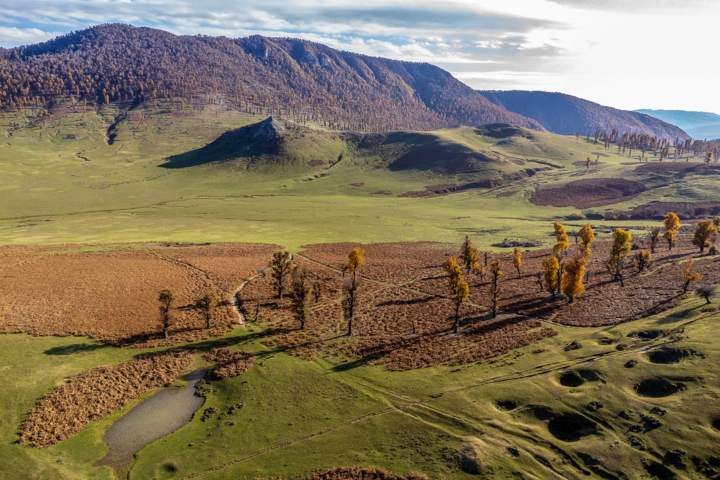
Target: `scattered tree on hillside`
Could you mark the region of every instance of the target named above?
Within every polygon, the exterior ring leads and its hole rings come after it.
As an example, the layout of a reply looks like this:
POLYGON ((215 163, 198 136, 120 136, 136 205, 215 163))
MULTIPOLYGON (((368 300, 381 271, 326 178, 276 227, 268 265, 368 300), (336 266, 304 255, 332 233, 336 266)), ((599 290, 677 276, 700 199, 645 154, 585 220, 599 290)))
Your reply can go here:
POLYGON ((713 218, 713 225, 716 227, 720 228, 720 216, 717 216, 713 218))
POLYGON ((568 236, 564 227, 560 222, 556 221, 554 224, 554 228, 556 237, 556 243, 553 248, 553 251, 557 257, 561 255, 569 248, 569 241, 568 236))
POLYGON ((518 274, 518 278, 522 278, 521 274, 522 256, 520 249, 516 246, 514 250, 513 264, 517 270, 518 274))
POLYGON ((674 245, 679 229, 680 225, 678 216, 672 212, 668 212, 663 223, 665 228, 665 232, 662 236, 668 241, 669 250, 671 250, 674 245))
POLYGON ((683 278, 686 280, 683 287, 683 294, 687 293, 687 291, 690 286, 691 282, 693 282, 701 280, 704 277, 699 273, 690 274, 690 270, 694 263, 692 259, 687 262, 685 271, 683 274, 683 278))
POLYGON ((364 261, 365 250, 361 248, 354 248, 349 255, 349 261, 347 267, 347 273, 353 276, 353 278, 356 277, 357 271, 364 261))
POLYGON ((159 294, 158 300, 161 304, 159 308, 161 315, 161 325, 164 336, 167 340, 170 326, 173 322, 173 317, 171 311, 172 306, 179 296, 176 290, 171 288, 164 288, 159 294))
POLYGON ((718 228, 714 225, 712 220, 707 220, 698 222, 694 235, 693 244, 694 245, 700 248, 700 253, 702 254, 705 248, 711 246, 710 238, 718 234, 718 228))
POLYGON ((343 296, 341 303, 344 318, 348 325, 348 336, 353 336, 353 321, 356 309, 359 304, 359 288, 361 284, 361 278, 354 276, 349 276, 344 278, 342 288, 343 292, 343 296))
POLYGON ((633 264, 638 269, 638 273, 642 272, 649 264, 651 259, 651 252, 641 249, 636 252, 635 257, 633 264))
POLYGON ((584 225, 580 230, 579 234, 581 239, 579 245, 580 250, 579 255, 581 257, 589 257, 592 251, 591 248, 593 241, 594 243, 595 237, 594 232, 590 223, 584 225))
POLYGON ((198 302, 198 306, 205 312, 206 322, 206 329, 212 328, 212 323, 213 313, 216 307, 221 303, 222 299, 216 292, 212 291, 208 291, 198 302))
POLYGON ((569 298, 569 303, 573 303, 575 297, 581 295, 585 290, 582 282, 585 274, 586 262, 585 258, 577 258, 569 260, 564 268, 565 273, 562 277, 562 291, 569 298))
POLYGON ((712 162, 713 156, 713 152, 709 151, 707 152, 706 153, 706 158, 705 160, 707 164, 710 164, 712 162))
POLYGON ((711 304, 711 299, 715 298, 718 294, 717 290, 717 286, 713 284, 705 284, 696 286, 695 290, 695 294, 700 297, 704 298, 706 300, 707 304, 711 304))
POLYGON ((491 254, 487 251, 485 251, 481 253, 483 253, 484 265, 486 267, 488 266, 488 262, 491 254))
POLYGON ((461 304, 467 301, 469 294, 469 285, 463 280, 462 272, 455 258, 449 258, 443 263, 443 267, 448 276, 448 285, 452 293, 452 299, 455 303, 455 311, 453 329, 453 333, 458 333, 460 314, 460 308, 461 304))
POLYGON ((623 229, 616 229, 612 236, 613 238, 613 246, 611 247, 610 258, 607 264, 608 272, 613 276, 615 281, 619 281, 624 288, 624 278, 623 271, 625 267, 625 260, 631 249, 630 241, 632 240, 631 234, 623 229))
POLYGON ((311 280, 313 294, 315 299, 315 303, 317 303, 323 294, 324 289, 324 285, 322 280, 318 278, 319 279, 315 279, 311 280))
POLYGON ((283 299, 283 281, 286 274, 290 272, 293 264, 291 254, 285 251, 279 251, 274 253, 269 265, 276 283, 279 299, 283 299))
POLYGON ((560 286, 559 283, 560 277, 559 273, 560 267, 559 263, 556 257, 548 257, 543 260, 544 275, 547 291, 552 294, 553 298, 556 297, 560 286))
POLYGON ((478 249, 473 246, 472 242, 469 238, 467 235, 463 244, 463 250, 461 256, 465 267, 468 274, 472 271, 477 270, 478 266, 478 249))
POLYGON ((308 309, 313 293, 313 287, 309 278, 307 269, 301 265, 297 265, 293 268, 292 275, 292 285, 294 294, 293 311, 296 318, 300 323, 300 330, 304 330, 307 319, 308 309))
POLYGON ((491 263, 490 270, 492 281, 491 279, 492 284, 490 293, 492 304, 492 315, 494 319, 497 316, 500 293, 499 278, 503 273, 501 270, 501 262, 498 260, 496 260, 491 263))
POLYGON ((659 240, 662 229, 660 228, 654 228, 651 232, 650 237, 648 242, 651 249, 651 253, 653 254, 655 253, 655 249, 659 240))

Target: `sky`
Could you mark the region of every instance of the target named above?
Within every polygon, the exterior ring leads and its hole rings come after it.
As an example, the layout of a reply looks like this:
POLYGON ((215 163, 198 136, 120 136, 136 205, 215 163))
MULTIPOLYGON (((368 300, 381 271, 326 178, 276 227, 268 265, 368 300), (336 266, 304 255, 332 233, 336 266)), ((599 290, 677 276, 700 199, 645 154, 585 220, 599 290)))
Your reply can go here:
POLYGON ((501 0, 241 0, 0 0, 0 46, 7 48, 51 39, 58 35, 104 23, 119 22, 158 28, 182 35, 200 34, 239 37, 257 34, 273 37, 293 37, 316 41, 338 49, 400 60, 426 62, 439 66, 473 88, 493 90, 540 90, 566 93, 617 108, 632 110, 641 108, 695 110, 720 113, 720 96, 715 93, 720 71, 713 46, 717 44, 716 18, 720 18, 720 0, 501 0))

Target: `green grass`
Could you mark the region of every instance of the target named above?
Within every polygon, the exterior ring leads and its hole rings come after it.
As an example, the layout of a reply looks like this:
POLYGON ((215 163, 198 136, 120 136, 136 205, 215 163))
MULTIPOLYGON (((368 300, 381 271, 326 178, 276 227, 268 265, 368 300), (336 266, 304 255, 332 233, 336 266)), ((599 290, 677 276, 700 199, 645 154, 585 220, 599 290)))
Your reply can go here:
MULTIPOLYGON (((720 352, 712 331, 720 316, 702 313, 696 300, 687 300, 671 313, 613 327, 579 328, 552 325, 560 334, 511 352, 498 362, 390 373, 381 367, 321 358, 310 363, 263 346, 256 334, 239 328, 223 340, 258 353, 257 364, 242 377, 213 382, 203 409, 214 405, 222 412, 240 401, 246 405, 233 415, 202 422, 199 414, 186 426, 137 453, 129 478, 177 478, 202 473, 204 478, 303 477, 315 469, 354 464, 381 467, 402 474, 420 470, 435 478, 468 478, 458 467, 459 445, 477 442, 487 476, 513 476, 520 472, 539 478, 579 478, 592 470, 593 457, 609 472, 625 472, 631 478, 676 447, 690 452, 683 461, 694 476, 690 455, 707 461, 720 437, 709 424, 720 412, 715 403, 720 391, 714 359, 720 352), (617 344, 638 342, 626 336, 631 330, 668 329, 688 323, 676 347, 696 350, 706 355, 674 365, 653 365, 637 350, 618 351, 617 344), (572 442, 557 440, 526 405, 544 405, 559 413, 579 413, 599 423, 601 433, 572 442), (686 377, 687 391, 654 400, 637 396, 633 385, 653 376, 686 377), (602 380, 571 388, 559 385, 559 371, 592 360, 581 367, 595 371, 602 380), (668 410, 661 428, 639 434, 628 431, 654 405, 668 410), (503 399, 518 402, 518 409, 504 412, 495 404, 503 399), (628 407, 635 411, 632 423, 617 415, 628 407), (605 407, 593 413, 586 408, 591 401, 601 401, 605 407), (584 348, 567 352, 562 347, 577 340, 584 348), (629 358, 640 362, 633 370, 623 367, 629 358), (506 448, 517 448, 519 457, 512 456, 506 448)), ((338 132, 308 131, 291 139, 280 156, 253 150, 253 155, 189 168, 166 168, 169 163, 204 147, 224 131, 261 120, 238 112, 214 111, 211 106, 201 115, 174 117, 137 107, 135 112, 154 115, 147 128, 119 121, 114 145, 105 145, 102 130, 116 121, 114 110, 105 109, 99 114, 71 114, 44 127, 9 129, 14 117, 0 118, 0 243, 13 244, 107 243, 101 247, 56 247, 60 250, 106 249, 152 241, 209 242, 225 241, 279 243, 295 250, 308 243, 419 240, 458 241, 468 234, 482 249, 504 238, 550 242, 551 221, 576 213, 576 208, 539 207, 528 201, 535 189, 560 185, 579 178, 629 176, 634 168, 614 149, 584 176, 585 168, 572 165, 602 148, 579 139, 523 130, 512 142, 480 135, 472 128, 463 127, 423 134, 410 132, 371 137, 383 140, 362 148, 359 134, 341 144, 338 132), (398 194, 442 183, 464 184, 490 178, 506 180, 502 186, 431 198, 397 198, 398 194), (556 166, 523 180, 507 180, 521 170, 542 165, 499 161, 486 152, 546 161, 556 166), (438 172, 445 159, 432 149, 472 156, 475 173, 438 172), (426 152, 416 168, 395 168, 392 164, 414 148, 426 152), (306 168, 296 158, 335 161, 341 153, 344 158, 332 167, 306 168), (390 190, 395 196, 372 195, 379 190, 390 190)), ((138 401, 83 429, 78 435, 53 447, 36 449, 14 443, 23 418, 40 397, 75 373, 100 365, 119 363, 143 352, 104 346, 85 339, 0 335, 0 454, 0 470, 11 478, 113 478, 111 469, 91 466, 107 452, 101 437, 106 429, 138 401)), ((588 210, 625 209, 652 201, 714 201, 716 186, 706 177, 647 176, 640 179, 652 188, 627 203, 588 210)), ((630 227, 637 233, 655 223, 601 221, 600 225, 630 227)), ((220 341, 200 342, 200 353, 220 341)), ((564 222, 571 230, 585 222, 564 222)))

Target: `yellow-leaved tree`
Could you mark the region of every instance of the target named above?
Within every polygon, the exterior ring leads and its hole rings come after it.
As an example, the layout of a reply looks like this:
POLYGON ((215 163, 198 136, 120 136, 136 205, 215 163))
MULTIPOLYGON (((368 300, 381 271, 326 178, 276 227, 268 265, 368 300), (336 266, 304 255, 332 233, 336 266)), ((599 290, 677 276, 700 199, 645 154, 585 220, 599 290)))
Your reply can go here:
POLYGON ((686 269, 683 275, 684 279, 686 280, 683 286, 683 293, 687 293, 687 291, 691 283, 692 282, 701 280, 704 276, 699 273, 690 274, 690 270, 693 265, 693 260, 689 260, 686 265, 686 269))
POLYGON ((490 267, 490 271, 492 279, 492 284, 490 293, 491 295, 493 317, 494 319, 497 315, 500 293, 499 278, 503 273, 501 270, 502 266, 500 260, 496 260, 491 263, 490 267))
POLYGON ((557 258, 553 257, 548 257, 543 260, 543 265, 545 272, 544 276, 547 290, 553 297, 557 296, 559 285, 559 274, 558 274, 560 267, 557 258))
POLYGON ((632 265, 638 268, 638 273, 642 272, 649 264, 651 259, 651 252, 641 249, 636 252, 634 261, 632 265))
POLYGON ((669 250, 671 250, 674 245, 680 226, 679 218, 676 214, 672 212, 668 212, 664 221, 663 222, 665 229, 663 236, 668 242, 669 250))
POLYGON ((349 262, 346 269, 347 272, 355 278, 358 268, 363 264, 364 260, 365 250, 361 248, 354 248, 349 255, 349 262))
POLYGON ((516 246, 514 250, 513 264, 517 270, 518 274, 518 278, 521 278, 521 274, 522 256, 520 249, 516 246))
POLYGON ((554 222, 554 227, 556 238, 556 243, 553 248, 553 252, 554 252, 556 256, 560 256, 563 252, 569 248, 569 241, 568 236, 564 227, 559 221, 554 222))
POLYGON ((461 269, 455 258, 447 258, 443 265, 443 267, 448 276, 448 285, 453 294, 452 299, 455 303, 455 312, 453 328, 453 333, 458 333, 458 329, 460 316, 460 305, 468 300, 469 292, 469 285, 464 281, 461 269))
POLYGON ((573 303, 575 297, 581 295, 585 290, 582 281, 585 274, 586 262, 585 258, 578 258, 568 261, 564 268, 565 272, 562 278, 562 291, 569 298, 569 303, 573 303))
POLYGON ((613 246, 611 247, 610 258, 607 264, 607 267, 610 274, 614 276, 615 281, 619 280, 622 286, 624 287, 624 279, 623 270, 625 267, 625 260, 631 249, 630 241, 633 239, 630 232, 620 229, 616 229, 612 236, 613 238, 613 246))
POLYGON ((694 245, 700 248, 700 253, 702 254, 705 248, 711 246, 710 238, 718 234, 718 228, 714 225, 712 220, 707 220, 698 222, 694 235, 693 244, 694 245))
POLYGON ((579 246, 580 251, 579 254, 580 257, 589 257, 592 251, 591 246, 595 239, 594 232, 590 223, 588 223, 581 228, 579 232, 580 239, 579 246))
POLYGON ((479 253, 477 248, 474 247, 471 241, 467 235, 463 244, 463 249, 461 257, 464 263, 464 265, 468 274, 472 271, 477 270, 478 268, 479 253))

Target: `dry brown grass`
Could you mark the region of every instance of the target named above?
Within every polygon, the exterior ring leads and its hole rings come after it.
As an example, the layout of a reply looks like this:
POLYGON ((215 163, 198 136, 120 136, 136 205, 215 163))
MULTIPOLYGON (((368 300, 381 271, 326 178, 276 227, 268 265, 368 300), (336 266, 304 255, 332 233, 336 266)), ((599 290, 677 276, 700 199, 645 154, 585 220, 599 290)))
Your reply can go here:
POLYGON ((171 351, 158 354, 147 354, 137 359, 111 367, 100 367, 85 371, 71 378, 68 383, 55 389, 43 397, 29 413, 21 428, 19 441, 34 446, 53 445, 70 437, 78 432, 85 426, 123 407, 131 400, 137 398, 159 386, 170 383, 192 363, 192 357, 186 352, 171 351))

